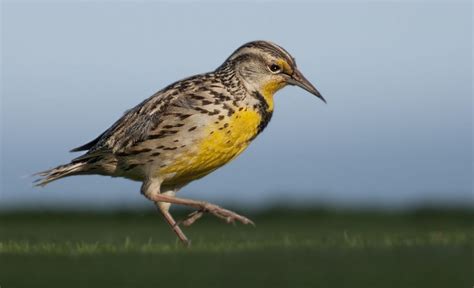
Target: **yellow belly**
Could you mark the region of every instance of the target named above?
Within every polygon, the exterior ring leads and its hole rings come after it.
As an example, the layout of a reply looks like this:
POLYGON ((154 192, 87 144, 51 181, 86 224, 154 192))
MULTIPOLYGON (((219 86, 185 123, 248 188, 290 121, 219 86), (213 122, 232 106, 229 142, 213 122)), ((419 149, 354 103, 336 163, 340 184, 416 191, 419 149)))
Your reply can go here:
POLYGON ((208 127, 205 130, 203 139, 198 142, 197 149, 181 155, 171 164, 163 168, 159 171, 160 175, 170 175, 169 179, 165 179, 165 184, 172 185, 184 184, 188 182, 202 177, 232 160, 242 152, 248 145, 258 132, 258 128, 261 121, 261 117, 259 113, 250 109, 249 111, 238 111, 228 118, 222 121, 218 124, 213 123, 208 127))

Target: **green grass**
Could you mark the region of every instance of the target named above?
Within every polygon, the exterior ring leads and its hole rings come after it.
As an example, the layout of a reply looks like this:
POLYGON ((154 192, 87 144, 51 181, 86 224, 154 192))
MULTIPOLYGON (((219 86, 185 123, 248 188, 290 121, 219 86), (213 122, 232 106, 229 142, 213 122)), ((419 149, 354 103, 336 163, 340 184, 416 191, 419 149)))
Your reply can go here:
POLYGON ((26 213, 0 214, 0 284, 1 288, 18 287, 154 287, 162 286, 183 287, 473 287, 474 213, 467 211, 430 211, 402 214, 356 213, 340 213, 320 211, 272 211, 252 217, 258 226, 228 225, 208 216, 184 230, 193 241, 191 249, 182 247, 158 214, 118 214, 26 213))

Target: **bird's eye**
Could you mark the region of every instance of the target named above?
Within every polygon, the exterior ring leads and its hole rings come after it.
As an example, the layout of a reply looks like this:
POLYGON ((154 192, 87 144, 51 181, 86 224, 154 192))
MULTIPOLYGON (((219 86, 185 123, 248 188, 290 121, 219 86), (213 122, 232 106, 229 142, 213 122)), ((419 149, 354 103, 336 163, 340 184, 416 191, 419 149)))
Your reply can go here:
POLYGON ((276 73, 281 71, 281 67, 279 65, 275 64, 271 64, 269 67, 271 71, 272 72, 276 73))

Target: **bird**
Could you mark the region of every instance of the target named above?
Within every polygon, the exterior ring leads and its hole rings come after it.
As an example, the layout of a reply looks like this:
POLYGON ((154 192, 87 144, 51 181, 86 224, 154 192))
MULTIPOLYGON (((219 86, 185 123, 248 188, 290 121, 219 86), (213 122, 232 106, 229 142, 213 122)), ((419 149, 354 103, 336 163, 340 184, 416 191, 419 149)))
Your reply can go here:
POLYGON ((237 49, 214 71, 189 77, 171 84, 127 111, 109 128, 92 141, 71 150, 71 152, 85 151, 83 155, 73 159, 67 164, 38 173, 39 177, 35 182, 35 186, 44 186, 51 182, 68 176, 92 174, 126 178, 132 180, 142 182, 140 191, 148 199, 152 201, 181 242, 187 246, 191 243, 180 227, 192 224, 207 212, 230 223, 254 224, 252 220, 229 210, 208 202, 176 197, 176 193, 190 182, 202 178, 235 158, 246 149, 249 145, 265 128, 272 117, 274 109, 274 94, 287 85, 298 86, 326 102, 322 95, 303 75, 298 69, 294 58, 282 47, 270 41, 257 40, 243 44, 237 49), (170 213, 170 205, 182 205, 195 209, 184 220, 177 222, 170 213))

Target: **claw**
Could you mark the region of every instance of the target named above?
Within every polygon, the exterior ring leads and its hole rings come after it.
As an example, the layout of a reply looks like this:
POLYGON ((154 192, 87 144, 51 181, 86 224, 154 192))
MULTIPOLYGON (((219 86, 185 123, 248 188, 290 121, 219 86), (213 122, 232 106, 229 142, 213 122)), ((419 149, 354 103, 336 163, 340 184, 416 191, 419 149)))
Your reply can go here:
POLYGON ((234 223, 234 222, 238 221, 244 224, 250 224, 254 225, 253 221, 232 211, 225 209, 215 205, 207 205, 209 206, 205 208, 205 212, 209 212, 215 216, 224 220, 228 223, 234 223))

